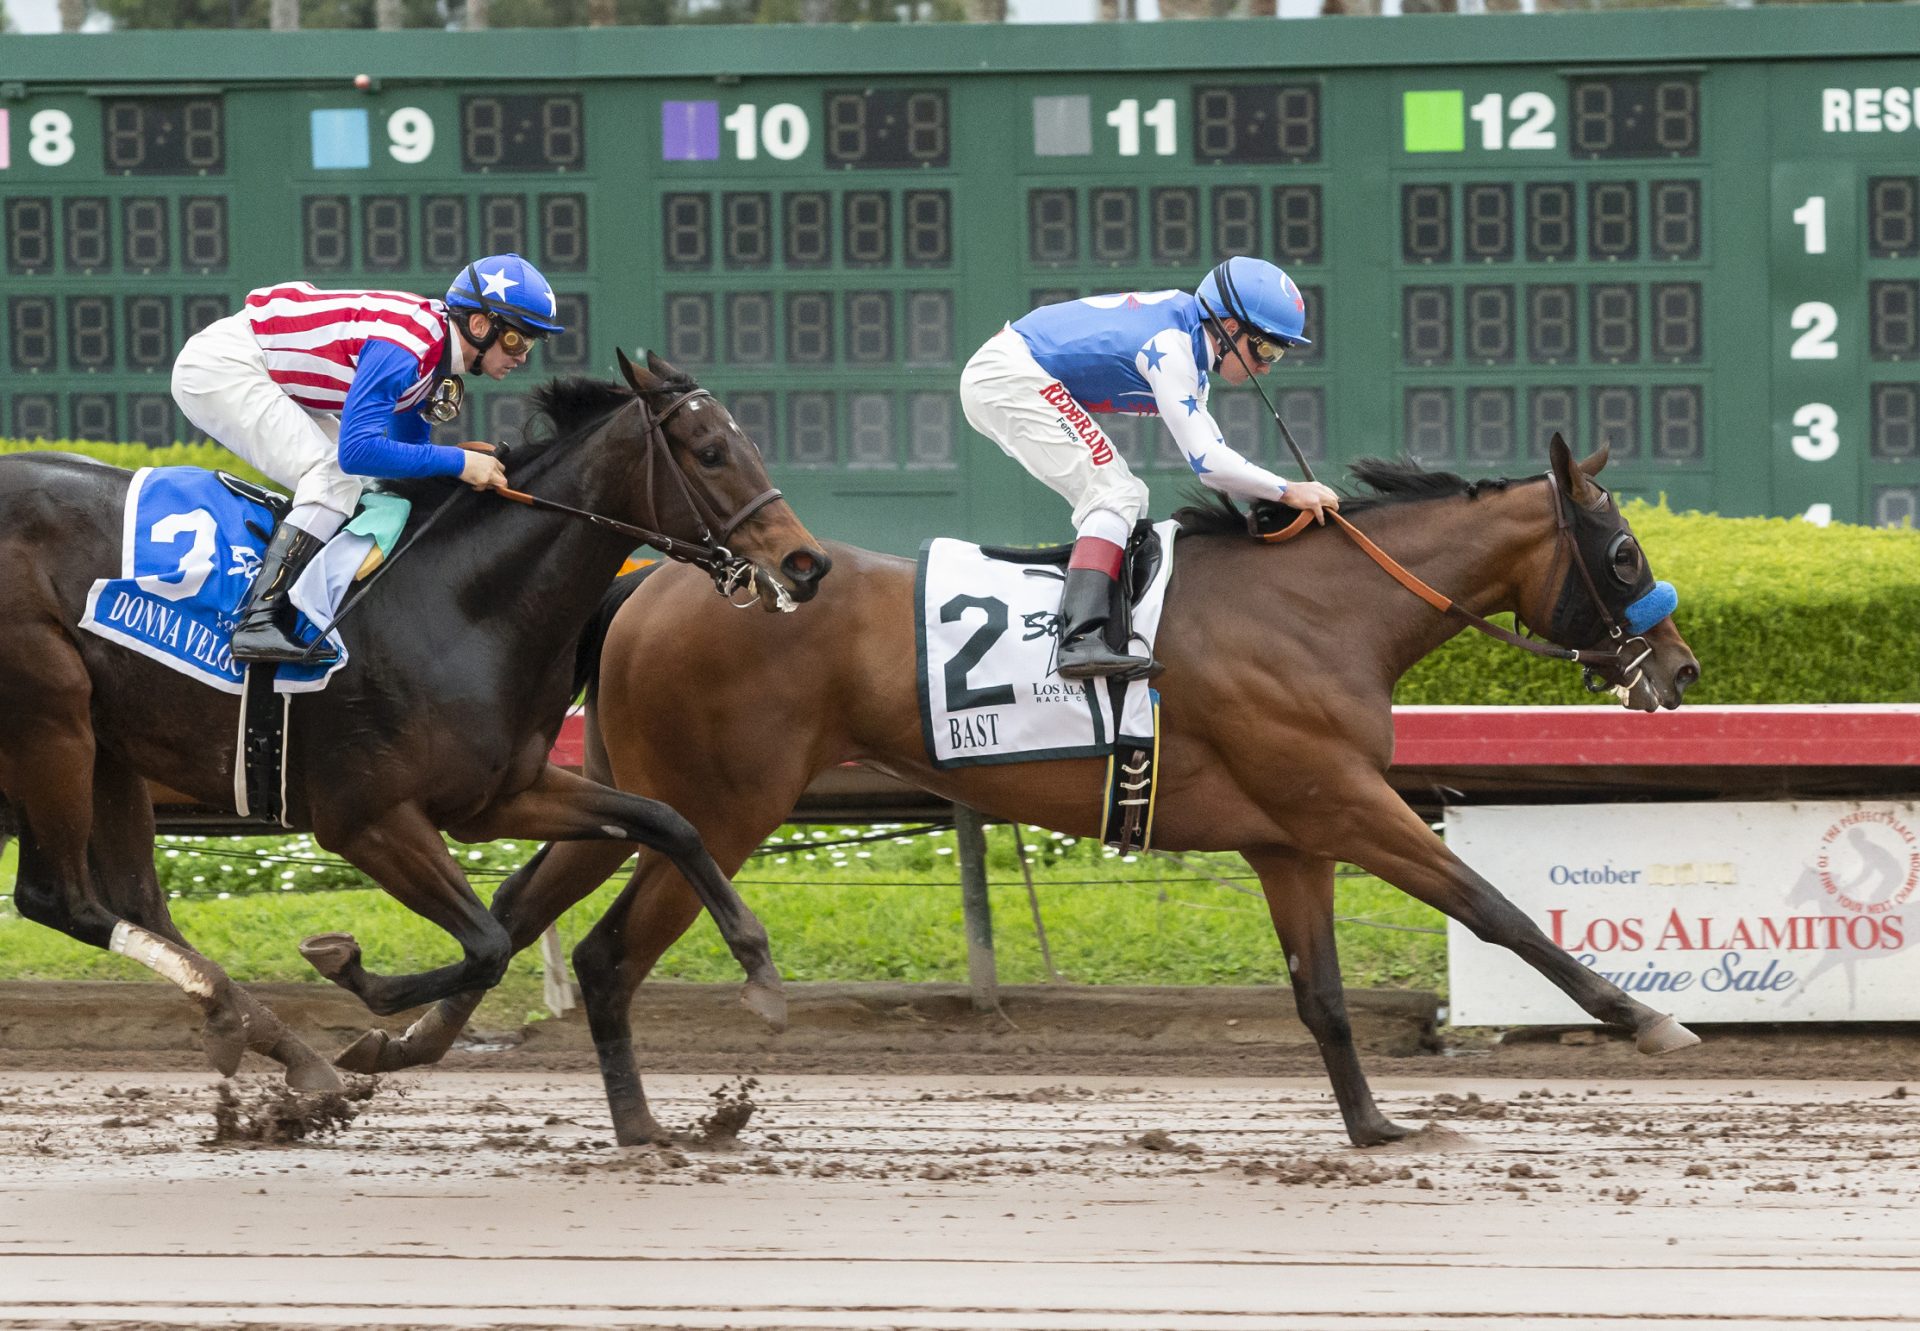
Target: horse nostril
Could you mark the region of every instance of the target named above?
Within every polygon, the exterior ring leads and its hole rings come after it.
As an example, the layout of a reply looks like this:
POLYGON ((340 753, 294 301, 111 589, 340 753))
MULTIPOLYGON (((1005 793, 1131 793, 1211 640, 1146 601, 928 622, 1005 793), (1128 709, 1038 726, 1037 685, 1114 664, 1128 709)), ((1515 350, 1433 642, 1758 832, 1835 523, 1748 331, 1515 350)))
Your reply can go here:
POLYGON ((792 552, 782 561, 782 571, 797 584, 813 584, 825 577, 831 566, 831 561, 823 552, 803 551, 792 552))
POLYGON ((1676 670, 1674 676, 1674 683, 1677 690, 1683 693, 1699 680, 1700 674, 1699 664, 1690 662, 1676 670))

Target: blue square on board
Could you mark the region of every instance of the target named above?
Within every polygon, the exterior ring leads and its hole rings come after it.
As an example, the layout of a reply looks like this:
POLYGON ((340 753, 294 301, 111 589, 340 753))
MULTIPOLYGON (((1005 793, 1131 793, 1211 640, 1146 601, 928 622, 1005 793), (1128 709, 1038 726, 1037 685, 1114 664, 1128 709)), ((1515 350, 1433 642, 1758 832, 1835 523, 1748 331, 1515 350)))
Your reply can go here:
POLYGON ((310 115, 312 168, 318 170, 341 169, 364 169, 370 166, 370 140, 368 111, 363 108, 313 110, 310 115))
POLYGON ((666 161, 713 161, 719 158, 719 126, 718 101, 669 101, 662 103, 662 158, 666 161))

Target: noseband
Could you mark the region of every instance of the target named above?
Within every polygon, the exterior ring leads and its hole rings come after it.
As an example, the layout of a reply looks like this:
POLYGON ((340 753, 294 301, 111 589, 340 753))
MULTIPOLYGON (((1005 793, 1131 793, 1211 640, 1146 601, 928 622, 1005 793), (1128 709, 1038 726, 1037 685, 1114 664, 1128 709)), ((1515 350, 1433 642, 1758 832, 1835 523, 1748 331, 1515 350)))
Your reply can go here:
POLYGON ((740 526, 761 509, 784 496, 778 488, 770 487, 728 515, 721 513, 694 488, 672 458, 665 436, 665 425, 682 408, 713 395, 697 387, 675 398, 656 416, 647 407, 644 397, 634 399, 645 418, 649 494, 659 494, 661 473, 671 478, 698 528, 698 540, 690 542, 603 515, 516 490, 498 489, 493 493, 538 510, 556 512, 620 532, 654 548, 671 559, 691 563, 709 574, 718 590, 736 608, 751 608, 758 598, 754 588, 755 568, 751 561, 732 552, 725 543, 740 526), (736 596, 742 589, 750 594, 744 602, 736 596))

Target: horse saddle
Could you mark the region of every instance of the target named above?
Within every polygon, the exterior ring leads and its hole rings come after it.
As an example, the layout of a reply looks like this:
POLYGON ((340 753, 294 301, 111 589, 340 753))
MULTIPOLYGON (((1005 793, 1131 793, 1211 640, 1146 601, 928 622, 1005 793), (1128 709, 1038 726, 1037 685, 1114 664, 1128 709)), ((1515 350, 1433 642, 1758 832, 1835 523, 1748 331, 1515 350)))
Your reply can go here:
MULTIPOLYGON (((1122 582, 1130 607, 1137 607, 1146 590, 1151 586, 1165 556, 1160 535, 1149 520, 1142 519, 1136 525, 1129 539, 1122 568, 1122 582)), ((1065 569, 1071 557, 1073 544, 1035 547, 980 546, 982 553, 990 558, 1024 565, 1065 569)))

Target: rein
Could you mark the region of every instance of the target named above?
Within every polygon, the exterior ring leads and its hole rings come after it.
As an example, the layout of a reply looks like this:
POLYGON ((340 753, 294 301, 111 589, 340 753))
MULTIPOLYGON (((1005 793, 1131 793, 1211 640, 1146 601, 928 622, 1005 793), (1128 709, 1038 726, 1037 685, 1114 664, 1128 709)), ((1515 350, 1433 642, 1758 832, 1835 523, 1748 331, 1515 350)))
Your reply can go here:
MULTIPOLYGON (((1553 501, 1557 543, 1565 546, 1570 564, 1577 570, 1607 629, 1613 645, 1605 648, 1567 648, 1516 633, 1468 609, 1431 586, 1384 551, 1337 510, 1328 510, 1328 516, 1356 545, 1397 582, 1438 611, 1457 615, 1473 628, 1490 637, 1539 656, 1576 663, 1586 668, 1588 688, 1599 691, 1594 682, 1596 675, 1609 670, 1627 682, 1614 688, 1630 690, 1640 677, 1639 667, 1652 649, 1642 635, 1628 636, 1603 599, 1574 537, 1568 511, 1571 500, 1564 496, 1551 472, 1545 477, 1553 501)), ((1312 515, 1304 512, 1279 532, 1256 533, 1256 538, 1268 543, 1281 543, 1302 532, 1312 515)))
MULTIPOLYGON (((698 387, 676 398, 657 416, 648 412, 647 438, 650 490, 664 460, 698 526, 699 541, 682 541, 662 533, 519 490, 499 486, 488 493, 539 511, 553 512, 618 532, 657 549, 671 558, 694 564, 710 574, 718 591, 737 608, 752 608, 753 596, 743 603, 735 598, 743 588, 752 593, 755 571, 751 561, 736 555, 723 543, 752 515, 784 495, 773 486, 745 503, 730 516, 723 516, 703 501, 677 466, 672 466, 664 435, 665 422, 689 403, 712 395, 698 387)), ((371 574, 354 586, 345 602, 306 651, 303 661, 316 661, 328 636, 365 600, 373 585, 423 536, 466 491, 464 486, 447 495, 371 574)), ((584 434, 601 427, 618 414, 617 409, 585 428, 584 434)), ((498 445, 493 454, 504 465, 510 453, 506 445, 498 445)), ((645 398, 635 397, 645 413, 645 398)))

